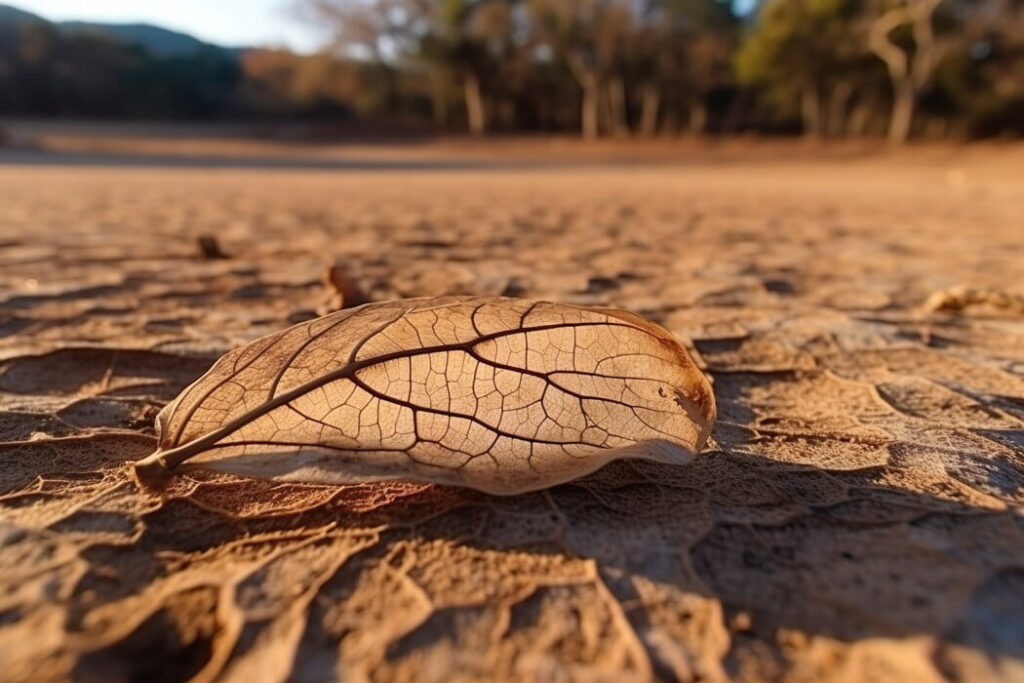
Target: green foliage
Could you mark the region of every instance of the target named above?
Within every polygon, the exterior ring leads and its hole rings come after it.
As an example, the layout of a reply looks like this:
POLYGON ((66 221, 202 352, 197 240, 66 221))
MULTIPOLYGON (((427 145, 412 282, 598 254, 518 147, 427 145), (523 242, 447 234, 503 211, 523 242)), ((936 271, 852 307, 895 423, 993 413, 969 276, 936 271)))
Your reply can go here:
POLYGON ((765 86, 770 95, 783 101, 798 94, 804 89, 817 87, 827 80, 855 70, 861 65, 863 29, 859 9, 863 4, 860 0, 770 0, 761 9, 756 22, 735 57, 736 74, 741 84, 765 86))

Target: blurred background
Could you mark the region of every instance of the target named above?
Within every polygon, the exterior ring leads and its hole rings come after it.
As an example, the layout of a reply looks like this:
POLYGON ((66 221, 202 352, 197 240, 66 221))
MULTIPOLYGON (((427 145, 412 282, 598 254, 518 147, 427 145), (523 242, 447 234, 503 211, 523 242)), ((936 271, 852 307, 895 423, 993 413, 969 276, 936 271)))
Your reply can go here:
POLYGON ((7 145, 30 145, 44 121, 167 122, 214 125, 219 130, 298 138, 399 138, 442 135, 560 135, 594 139, 753 134, 892 141, 981 138, 1024 134, 1024 0, 459 0, 265 0, 237 3, 40 0, 0 6, 0 115, 7 145))

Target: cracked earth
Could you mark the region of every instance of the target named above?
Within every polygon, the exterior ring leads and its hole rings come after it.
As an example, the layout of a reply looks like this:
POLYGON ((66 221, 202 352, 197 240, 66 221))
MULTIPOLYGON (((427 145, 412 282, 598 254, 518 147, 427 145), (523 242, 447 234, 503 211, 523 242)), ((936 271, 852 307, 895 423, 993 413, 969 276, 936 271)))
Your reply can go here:
POLYGON ((928 298, 958 284, 1019 297, 1024 273, 1021 165, 962 166, 859 159, 698 166, 348 172, 48 167, 0 169, 0 659, 5 680, 303 681, 354 680, 1021 680, 1024 664, 1024 319, 1018 310, 978 302, 955 310, 926 311, 928 298), (429 483, 394 482, 331 486, 261 481, 201 470, 183 472, 159 495, 139 489, 128 465, 155 450, 155 415, 229 349, 331 310, 339 296, 323 273, 335 264, 373 301, 440 295, 504 295, 628 309, 677 334, 712 379, 719 415, 709 450, 687 467, 625 460, 555 488, 506 498, 429 483))

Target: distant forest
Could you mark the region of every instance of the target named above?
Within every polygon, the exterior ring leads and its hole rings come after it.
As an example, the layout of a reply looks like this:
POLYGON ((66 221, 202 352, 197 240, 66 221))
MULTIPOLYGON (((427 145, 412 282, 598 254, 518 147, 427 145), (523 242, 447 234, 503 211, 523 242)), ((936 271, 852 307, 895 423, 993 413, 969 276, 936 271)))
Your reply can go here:
POLYGON ((0 6, 0 116, 44 117, 345 122, 379 130, 430 130, 449 133, 578 133, 587 138, 749 132, 803 134, 816 137, 959 138, 1024 135, 1024 0, 764 0, 741 17, 723 0, 298 0, 295 13, 324 35, 327 47, 319 54, 303 55, 279 49, 226 49, 157 27, 50 22, 12 7, 0 6))

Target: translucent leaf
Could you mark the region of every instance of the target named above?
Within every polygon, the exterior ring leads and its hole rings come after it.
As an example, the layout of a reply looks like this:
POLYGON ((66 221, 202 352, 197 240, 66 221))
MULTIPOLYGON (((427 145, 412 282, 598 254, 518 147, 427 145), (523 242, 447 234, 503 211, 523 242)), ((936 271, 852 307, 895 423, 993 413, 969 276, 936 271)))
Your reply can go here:
POLYGON ((706 443, 716 411, 710 385, 680 344, 666 330, 627 312, 512 299, 448 297, 371 304, 303 323, 230 352, 158 415, 159 449, 135 467, 141 481, 156 483, 185 461, 224 472, 284 481, 344 483, 402 479, 467 486, 491 493, 508 494, 548 487, 592 472, 612 459, 629 457, 684 464, 706 443))

